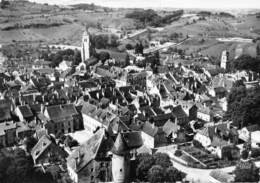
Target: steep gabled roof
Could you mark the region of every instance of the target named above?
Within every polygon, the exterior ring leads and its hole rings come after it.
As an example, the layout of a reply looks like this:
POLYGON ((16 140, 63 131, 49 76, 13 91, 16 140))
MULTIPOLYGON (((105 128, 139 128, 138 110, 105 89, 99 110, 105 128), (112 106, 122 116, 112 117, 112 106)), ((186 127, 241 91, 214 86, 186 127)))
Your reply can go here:
POLYGON ((52 142, 49 136, 45 135, 41 137, 37 143, 33 148, 31 152, 32 157, 35 162, 42 154, 51 144, 52 142))
POLYGON ((28 118, 33 117, 33 114, 29 106, 27 105, 23 106, 18 106, 19 109, 21 113, 24 118, 28 118))
POLYGON ((181 105, 179 105, 177 106, 172 108, 172 111, 173 115, 177 117, 178 118, 186 118, 187 116, 187 115, 183 109, 181 105))
POLYGON ((72 104, 64 104, 66 105, 62 105, 50 106, 46 108, 46 109, 49 115, 50 119, 55 121, 55 120, 64 118, 71 117, 74 115, 78 114, 76 109, 74 105, 72 104))
POLYGON ((158 130, 158 127, 154 127, 151 123, 147 121, 147 123, 146 121, 142 128, 142 131, 147 134, 153 137, 157 134, 158 130))
POLYGON ((169 120, 164 124, 163 129, 163 130, 168 137, 171 133, 175 133, 178 132, 178 131, 180 128, 181 127, 170 120, 169 120))
POLYGON ((74 151, 67 159, 67 163, 69 167, 73 169, 77 172, 79 172, 93 160, 97 158, 104 158, 106 157, 106 153, 111 149, 113 145, 113 140, 112 142, 111 138, 107 137, 104 129, 102 128, 101 128, 88 140, 74 151))
POLYGON ((133 149, 136 149, 142 146, 143 144, 143 142, 140 131, 139 133, 138 131, 135 132, 123 132, 119 133, 117 137, 113 147, 111 151, 115 154, 119 155, 123 155, 133 149))

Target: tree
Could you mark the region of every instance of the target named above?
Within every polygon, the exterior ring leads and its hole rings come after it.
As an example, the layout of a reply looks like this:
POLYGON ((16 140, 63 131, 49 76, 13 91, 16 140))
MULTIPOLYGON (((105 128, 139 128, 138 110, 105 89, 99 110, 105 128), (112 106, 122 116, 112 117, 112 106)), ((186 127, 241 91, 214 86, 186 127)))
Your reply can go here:
POLYGON ((73 65, 80 65, 78 64, 82 61, 81 56, 81 52, 77 50, 74 52, 74 54, 73 58, 74 56, 73 61, 73 65))
POLYGON ((137 43, 135 47, 135 54, 139 54, 143 55, 143 52, 144 48, 142 44, 143 43, 137 43))
POLYGON ((138 165, 136 171, 137 178, 142 181, 147 181, 148 179, 148 172, 150 168, 154 165, 154 160, 153 156, 148 153, 143 153, 145 154, 141 154, 137 157, 138 165))
POLYGON ((125 59, 125 66, 129 66, 130 64, 130 58, 128 54, 127 55, 125 59))
POLYGON ((155 162, 156 165, 159 165, 164 168, 168 168, 168 167, 172 166, 172 163, 170 158, 168 154, 164 153, 157 153, 153 155, 155 162))
POLYGON ((234 87, 232 88, 227 100, 228 102, 228 109, 225 115, 225 118, 233 121, 233 124, 241 128, 245 126, 255 124, 259 124, 260 118, 260 113, 254 111, 260 111, 260 88, 249 89, 247 90, 244 86, 240 86, 238 87, 234 87))
POLYGON ((258 43, 257 48, 257 56, 260 56, 260 43, 258 43))
POLYGON ((259 57, 255 58, 252 57, 248 55, 243 55, 233 61, 231 65, 231 69, 236 70, 244 70, 253 71, 259 73, 260 73, 260 59, 259 57))
POLYGON ((26 155, 25 151, 19 148, 15 148, 17 149, 7 149, 5 153, 1 152, 0 153, 0 180, 1 180, 5 183, 14 183, 23 182, 26 178, 26 177, 31 171, 33 167, 33 163, 31 158, 27 156, 26 155))
POLYGON ((133 46, 132 45, 128 43, 129 44, 126 44, 125 48, 128 50, 132 50, 133 48, 133 46))
POLYGON ((182 181, 185 176, 186 175, 175 168, 173 167, 169 167, 168 169, 167 167, 166 173, 166 177, 165 175, 166 182, 173 182, 182 181))
POLYGON ((149 179, 148 177, 149 182, 153 183, 164 182, 164 169, 159 165, 154 165, 149 171, 148 175, 149 179))
POLYGON ((110 59, 110 54, 108 52, 102 51, 101 53, 100 51, 98 58, 99 56, 99 60, 101 60, 103 64, 104 64, 106 60, 110 59))
POLYGON ((234 171, 235 177, 235 182, 258 182, 259 180, 259 170, 256 166, 254 162, 250 161, 240 161, 237 165, 234 171))

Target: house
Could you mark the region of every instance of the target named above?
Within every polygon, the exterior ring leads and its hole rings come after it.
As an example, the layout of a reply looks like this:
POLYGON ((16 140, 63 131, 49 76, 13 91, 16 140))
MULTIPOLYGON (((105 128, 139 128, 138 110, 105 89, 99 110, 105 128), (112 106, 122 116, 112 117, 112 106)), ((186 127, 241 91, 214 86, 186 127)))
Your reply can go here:
POLYGON ((150 148, 154 148, 162 145, 167 144, 167 139, 166 139, 164 131, 160 128, 153 125, 149 122, 148 121, 144 123, 141 130, 142 140, 143 138, 143 144, 148 147, 150 148))
POLYGON ((209 147, 212 143, 213 137, 217 136, 223 138, 223 137, 227 137, 229 134, 229 123, 218 123, 220 124, 215 124, 206 126, 202 129, 198 131, 196 135, 194 136, 194 140, 196 140, 200 142, 204 147, 209 147))
POLYGON ((27 105, 23 105, 25 106, 20 106, 16 107, 15 112, 21 122, 24 121, 28 122, 32 121, 34 117, 33 112, 32 112, 30 107, 27 105))
POLYGON ((36 131, 32 128, 28 126, 29 125, 24 122, 17 122, 16 125, 17 123, 16 135, 18 139, 18 140, 22 140, 27 137, 31 137, 35 132, 36 131))
POLYGON ((171 108, 172 114, 176 117, 179 124, 183 126, 186 125, 189 120, 189 117, 188 116, 183 109, 181 105, 178 105, 178 106, 171 108))
POLYGON ((66 61, 62 61, 56 69, 63 72, 70 69, 72 65, 72 62, 66 61))
POLYGON ((214 152, 220 159, 235 160, 239 159, 240 155, 240 149, 236 146, 235 145, 230 143, 222 138, 215 136, 214 136, 212 141, 211 146, 215 148, 214 151, 214 152))
POLYGON ((252 125, 245 127, 240 130, 238 130, 239 136, 239 138, 243 140, 243 141, 247 141, 250 139, 248 138, 253 138, 249 136, 253 135, 251 134, 258 131, 260 131, 260 126, 256 124, 257 125, 252 125))
POLYGON ((208 106, 199 104, 196 104, 197 108, 198 106, 197 115, 197 119, 207 122, 211 122, 213 118, 212 115, 211 110, 208 106))
POLYGON ((19 99, 19 101, 21 105, 24 104, 31 104, 35 103, 37 97, 42 95, 41 94, 38 90, 36 90, 38 89, 36 88, 40 86, 37 81, 37 80, 32 78, 30 81, 31 83, 27 85, 22 87, 19 93, 20 94, 19 99))
POLYGON ((112 139, 109 137, 104 128, 101 128, 87 141, 75 150, 67 159, 67 166, 70 178, 74 183, 97 182, 112 182, 112 177, 111 158, 108 153, 112 148, 114 143, 112 139))
POLYGON ((178 137, 178 131, 180 130, 180 126, 179 125, 175 123, 170 120, 169 120, 164 124, 163 128, 164 134, 165 132, 166 137, 172 141, 178 137))
POLYGON ((110 131, 112 133, 117 134, 120 127, 122 123, 120 121, 119 117, 118 117, 114 114, 106 110, 99 108, 96 106, 87 102, 83 104, 83 106, 81 111, 83 119, 84 124, 84 128, 92 132, 96 131, 99 128, 103 127, 110 131))
POLYGON ((16 124, 14 122, 10 121, 11 122, 4 122, 0 123, 0 147, 7 147, 14 144, 16 141, 16 124))
POLYGON ((260 143, 260 129, 259 125, 253 125, 245 127, 238 131, 239 135, 239 138, 243 140, 244 141, 248 142, 249 140, 251 141, 251 145, 254 147, 260 147, 258 146, 260 143))
POLYGON ((55 134, 62 133, 64 134, 73 132, 78 129, 80 125, 80 121, 78 121, 80 118, 80 116, 78 116, 78 113, 74 105, 72 104, 67 104, 63 105, 59 105, 46 107, 46 108, 44 111, 44 115, 47 119, 47 123, 45 123, 45 127, 48 131, 49 134, 55 134))
POLYGON ((63 161, 66 159, 67 155, 66 151, 64 150, 56 144, 54 139, 51 139, 51 137, 47 135, 45 135, 41 137, 37 143, 33 148, 31 151, 31 155, 35 165, 50 163, 55 163, 63 161))
POLYGON ((38 69, 49 68, 52 63, 49 61, 39 60, 35 60, 33 64, 32 65, 32 69, 36 69, 34 70, 38 69))

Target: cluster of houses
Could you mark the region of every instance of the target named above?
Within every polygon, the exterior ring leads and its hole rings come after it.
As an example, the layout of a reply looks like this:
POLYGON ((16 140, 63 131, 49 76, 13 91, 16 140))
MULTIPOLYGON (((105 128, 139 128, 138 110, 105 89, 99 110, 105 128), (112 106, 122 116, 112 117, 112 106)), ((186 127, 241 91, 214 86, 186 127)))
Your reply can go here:
POLYGON ((30 152, 35 165, 47 166, 53 163, 65 163, 69 175, 73 182, 107 182, 111 181, 120 182, 125 182, 129 180, 130 170, 137 154, 145 152, 150 153, 163 146, 185 143, 194 140, 198 141, 203 147, 222 159, 225 147, 230 147, 235 151, 239 140, 247 141, 249 137, 256 146, 259 142, 260 127, 248 127, 239 131, 231 122, 222 121, 227 108, 226 98, 233 84, 239 77, 218 76, 212 77, 205 69, 199 72, 192 66, 187 67, 179 65, 172 67, 161 66, 160 72, 155 75, 150 69, 142 68, 132 65, 125 68, 91 63, 91 70, 86 69, 93 60, 89 54, 89 36, 86 31, 83 36, 82 53, 83 62, 76 68, 75 73, 71 73, 71 63, 64 61, 55 69, 51 68, 49 62, 38 60, 31 64, 31 68, 21 70, 10 73, 4 72, 0 74, 0 147, 22 146, 26 138, 33 137, 38 140, 30 152), (69 136, 82 131, 88 132, 89 136, 84 136, 84 139, 74 139, 83 142, 75 147, 68 147, 67 143, 62 142, 61 138, 69 136))

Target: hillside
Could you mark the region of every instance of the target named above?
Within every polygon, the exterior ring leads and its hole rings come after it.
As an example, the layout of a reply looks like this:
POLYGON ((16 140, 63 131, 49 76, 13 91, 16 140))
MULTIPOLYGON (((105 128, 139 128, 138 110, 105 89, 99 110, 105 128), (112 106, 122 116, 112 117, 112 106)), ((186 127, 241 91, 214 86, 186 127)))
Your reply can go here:
MULTIPOLYGON (((127 31, 136 29, 141 23, 132 18, 126 18, 126 15, 134 11, 143 11, 140 9, 114 9, 97 6, 93 4, 78 4, 67 7, 62 7, 45 4, 39 4, 26 1, 12 1, 11 4, 0 11, 0 44, 11 43, 15 41, 30 42, 43 42, 53 44, 65 44, 78 46, 80 45, 82 33, 86 26, 91 27, 91 33, 104 32, 111 32, 119 30, 127 31)), ((187 11, 180 18, 166 24, 161 31, 153 32, 149 35, 144 36, 144 39, 153 39, 169 41, 177 41, 189 36, 193 38, 179 47, 186 50, 187 53, 198 52, 206 56, 211 56, 216 58, 220 58, 221 52, 227 49, 234 53, 238 43, 221 43, 215 40, 221 37, 237 37, 256 38, 260 36, 260 19, 257 14, 243 15, 235 17, 225 13, 226 12, 215 13, 212 15, 198 16, 198 12, 187 13, 187 11)), ((254 55, 255 45, 243 45, 244 51, 254 55)), ((158 11, 157 13, 162 17, 166 17, 175 11, 158 11)))
POLYGON ((86 26, 95 28, 101 25, 103 27, 118 27, 133 28, 134 24, 133 20, 127 19, 124 18, 124 11, 119 12, 108 9, 108 12, 104 12, 101 7, 97 6, 91 11, 80 8, 76 5, 71 8, 61 8, 61 7, 44 4, 38 4, 25 1, 14 1, 8 6, 0 11, 0 43, 9 43, 14 40, 19 41, 40 42, 61 43, 79 45, 81 39, 81 35, 86 26))

